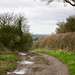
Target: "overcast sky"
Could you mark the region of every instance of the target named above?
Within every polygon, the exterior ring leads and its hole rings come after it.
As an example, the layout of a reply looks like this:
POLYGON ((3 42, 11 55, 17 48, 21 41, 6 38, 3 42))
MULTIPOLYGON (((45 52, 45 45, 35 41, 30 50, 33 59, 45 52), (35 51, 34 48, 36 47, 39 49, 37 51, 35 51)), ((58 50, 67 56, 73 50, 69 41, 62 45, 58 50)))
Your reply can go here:
POLYGON ((60 2, 61 1, 57 2, 55 1, 48 5, 46 5, 46 2, 40 2, 40 0, 35 0, 37 1, 31 0, 0 0, 0 13, 9 12, 20 13, 24 13, 27 18, 29 23, 28 23, 30 26, 30 32, 34 34, 50 34, 54 32, 55 34, 55 30, 57 27, 56 23, 60 22, 61 21, 65 21, 67 17, 72 16, 70 15, 75 15, 75 8, 68 4, 67 3, 65 8, 65 5, 62 1, 60 2))

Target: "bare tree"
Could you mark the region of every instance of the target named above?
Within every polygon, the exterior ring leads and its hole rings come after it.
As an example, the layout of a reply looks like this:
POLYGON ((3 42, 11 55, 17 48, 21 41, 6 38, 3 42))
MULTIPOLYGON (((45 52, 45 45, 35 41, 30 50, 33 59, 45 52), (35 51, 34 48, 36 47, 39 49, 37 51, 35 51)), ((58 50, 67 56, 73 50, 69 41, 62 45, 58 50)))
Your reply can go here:
POLYGON ((28 29, 29 26, 27 24, 27 19, 24 14, 21 14, 17 15, 16 13, 15 18, 15 24, 18 28, 20 32, 19 31, 20 37, 22 37, 22 33, 25 32, 23 33, 28 32, 29 28, 28 29))
POLYGON ((13 13, 2 13, 4 14, 0 14, 0 27, 7 25, 12 25, 14 20, 14 19, 13 15, 14 17, 13 13))

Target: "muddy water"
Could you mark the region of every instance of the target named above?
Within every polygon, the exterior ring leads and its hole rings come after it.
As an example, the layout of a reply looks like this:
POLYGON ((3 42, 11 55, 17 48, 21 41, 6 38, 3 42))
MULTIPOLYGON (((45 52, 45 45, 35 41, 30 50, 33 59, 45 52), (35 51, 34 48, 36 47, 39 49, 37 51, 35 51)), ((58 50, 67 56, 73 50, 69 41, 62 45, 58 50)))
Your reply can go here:
POLYGON ((27 55, 27 53, 19 53, 19 55, 27 55))
POLYGON ((31 65, 35 62, 25 61, 21 61, 23 62, 17 62, 20 64, 24 64, 31 65))
POLYGON ((23 75, 21 74, 26 74, 28 70, 29 69, 23 68, 25 69, 17 70, 16 70, 12 72, 8 72, 6 73, 11 75, 12 74, 17 74, 15 75, 19 74, 23 75))
POLYGON ((38 53, 19 53, 20 56, 21 54, 21 61, 16 62, 18 63, 16 69, 12 72, 7 72, 7 75, 69 75, 68 69, 67 66, 57 59, 53 57, 46 54, 38 53))

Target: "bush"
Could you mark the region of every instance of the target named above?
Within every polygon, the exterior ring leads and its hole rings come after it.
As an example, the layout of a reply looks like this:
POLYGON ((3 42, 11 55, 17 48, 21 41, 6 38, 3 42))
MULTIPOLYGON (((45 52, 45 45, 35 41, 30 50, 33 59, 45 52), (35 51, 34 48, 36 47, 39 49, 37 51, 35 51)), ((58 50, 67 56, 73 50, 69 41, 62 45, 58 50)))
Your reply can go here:
POLYGON ((18 44, 17 48, 15 49, 18 49, 20 51, 24 51, 29 52, 27 51, 31 50, 33 42, 32 37, 30 33, 27 33, 23 34, 23 35, 20 43, 15 42, 18 43, 14 45, 17 45, 18 44), (18 46, 19 46, 19 47, 18 48, 18 46))
POLYGON ((30 33, 24 33, 21 38, 18 33, 18 29, 13 26, 10 26, 8 25, 3 27, 0 29, 1 39, 1 41, 5 47, 10 49, 13 50, 25 51, 23 50, 27 51, 31 48, 32 44, 32 35, 31 37, 30 33), (11 31, 12 31, 12 32, 11 33, 11 31))
POLYGON ((15 14, 15 16, 13 13, 13 15, 9 13, 4 13, 6 14, 0 14, 0 44, 1 42, 0 47, 2 47, 2 43, 4 47, 9 49, 12 50, 27 51, 31 48, 32 44, 32 37, 30 33, 28 31, 29 29, 28 28, 29 26, 27 24, 27 20, 23 14, 18 14, 20 15, 15 14))

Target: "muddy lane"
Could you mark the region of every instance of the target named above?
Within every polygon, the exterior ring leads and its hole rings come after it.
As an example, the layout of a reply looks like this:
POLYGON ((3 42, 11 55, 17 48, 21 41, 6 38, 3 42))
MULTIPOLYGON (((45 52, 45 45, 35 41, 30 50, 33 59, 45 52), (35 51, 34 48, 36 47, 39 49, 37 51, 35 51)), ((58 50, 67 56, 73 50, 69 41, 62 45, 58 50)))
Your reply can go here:
POLYGON ((21 60, 17 62, 17 66, 15 70, 11 72, 7 72, 7 75, 69 75, 69 72, 67 66, 60 61, 58 59, 46 54, 38 53, 19 53, 21 56, 21 60))

